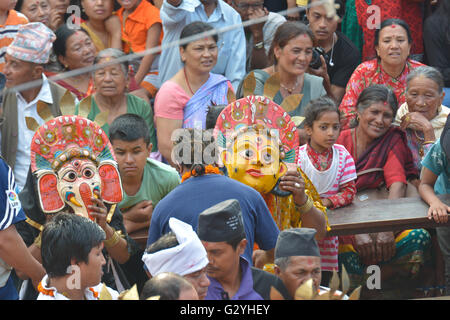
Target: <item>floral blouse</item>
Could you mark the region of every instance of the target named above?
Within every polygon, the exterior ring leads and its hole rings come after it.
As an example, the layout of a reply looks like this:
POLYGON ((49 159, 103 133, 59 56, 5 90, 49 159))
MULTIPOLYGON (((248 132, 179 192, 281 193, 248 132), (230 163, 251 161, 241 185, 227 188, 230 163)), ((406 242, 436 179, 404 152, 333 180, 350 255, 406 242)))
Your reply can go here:
POLYGON ((406 100, 406 78, 412 69, 423 65, 422 63, 409 59, 407 61, 404 69, 401 75, 397 78, 393 78, 385 72, 377 59, 372 60, 361 63, 354 71, 347 85, 345 94, 339 107, 341 114, 341 121, 342 129, 348 129, 356 126, 356 102, 361 92, 367 87, 373 84, 382 84, 394 91, 398 101, 398 105, 403 104, 406 100))

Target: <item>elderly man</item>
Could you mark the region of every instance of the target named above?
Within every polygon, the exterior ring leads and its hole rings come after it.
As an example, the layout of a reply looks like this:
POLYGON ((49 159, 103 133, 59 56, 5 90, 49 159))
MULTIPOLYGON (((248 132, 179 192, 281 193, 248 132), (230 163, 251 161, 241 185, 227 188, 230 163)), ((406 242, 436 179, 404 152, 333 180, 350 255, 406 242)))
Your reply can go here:
POLYGON ((206 268, 207 274, 211 283, 208 289, 206 300, 270 300, 270 290, 272 286, 278 290, 284 297, 288 296, 286 289, 281 281, 275 276, 265 271, 250 266, 249 262, 241 255, 243 254, 247 243, 241 209, 239 203, 236 199, 231 199, 219 203, 204 211, 199 215, 197 231, 198 235, 206 250, 209 262, 206 268))
MULTIPOLYGON (((309 279, 313 280, 313 291, 321 294, 330 289, 326 287, 320 286, 321 280, 321 258, 319 248, 315 238, 316 230, 311 228, 293 228, 284 230, 280 232, 275 250, 275 266, 274 270, 276 275, 283 281, 291 297, 295 297, 296 290, 309 279)), ((337 295, 342 293, 339 291, 335 291, 337 295)), ((348 299, 348 296, 344 296, 344 299, 348 299)))
MULTIPOLYGON (((241 18, 235 10, 222 0, 165 0, 161 8, 160 14, 163 25, 164 36, 162 42, 162 47, 178 40, 183 27, 194 21, 202 21, 208 23, 216 29, 220 29, 229 26, 238 25, 242 23, 241 18)), ((217 63, 212 70, 213 73, 222 74, 231 82, 235 91, 236 91, 240 81, 245 77, 245 61, 246 57, 245 44, 245 37, 242 25, 232 30, 219 34, 217 63)), ((180 56, 179 50, 179 46, 171 46, 173 47, 163 49, 160 57, 159 68, 160 85, 174 76, 183 67, 180 56)))
POLYGON ((3 98, 3 106, 0 112, 2 116, 1 135, 1 153, 14 172, 19 190, 24 187, 30 163, 30 145, 34 132, 28 129, 26 123, 26 117, 31 117, 37 120, 40 126, 46 121, 42 118, 49 109, 45 108, 39 115, 37 106, 39 102, 47 105, 53 116, 61 116, 59 102, 67 90, 48 80, 44 74, 44 64, 48 62, 53 42, 56 38, 53 32, 42 23, 37 22, 21 25, 14 40, 6 50, 5 59, 5 64, 3 72, 6 78, 6 86, 7 90, 3 98), (14 87, 37 80, 42 80, 42 84, 17 91, 14 87))
POLYGON ((175 218, 169 218, 169 225, 172 231, 164 235, 151 245, 147 249, 142 258, 144 262, 149 276, 154 277, 165 272, 171 272, 181 275, 193 285, 197 292, 199 299, 203 300, 205 298, 210 282, 206 275, 206 268, 208 261, 206 252, 201 242, 191 226, 175 218))
POLYGON ((281 15, 274 12, 269 12, 264 6, 264 0, 227 0, 240 15, 243 21, 254 19, 258 19, 263 17, 267 17, 266 21, 248 26, 244 29, 247 41, 246 52, 247 50, 246 71, 248 72, 255 69, 263 69, 269 65, 268 57, 267 55, 272 43, 273 37, 279 25, 285 22, 286 18, 281 15))

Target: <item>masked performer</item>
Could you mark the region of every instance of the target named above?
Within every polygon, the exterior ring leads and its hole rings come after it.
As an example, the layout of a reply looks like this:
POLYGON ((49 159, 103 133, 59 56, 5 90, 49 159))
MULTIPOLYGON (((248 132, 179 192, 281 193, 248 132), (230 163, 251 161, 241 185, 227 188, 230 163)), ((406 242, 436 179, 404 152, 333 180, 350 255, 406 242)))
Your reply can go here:
MULTIPOLYGON (((220 114, 216 123, 216 130, 217 142, 222 161, 230 177, 250 186, 259 191, 265 200, 274 219, 280 230, 299 227, 309 227, 317 230, 317 239, 323 238, 327 230, 326 208, 322 205, 320 197, 310 180, 296 165, 296 146, 298 146, 298 135, 296 126, 284 109, 266 97, 260 96, 247 96, 228 105, 220 114)), ((267 264, 266 269, 270 270, 267 264)))
MULTIPOLYGON (((45 120, 45 124, 39 127, 33 118, 26 119, 29 128, 36 131, 31 144, 31 164, 25 187, 19 196, 27 216, 26 222, 20 226, 19 231, 35 257, 41 262, 40 244, 41 232, 45 223, 51 219, 54 214, 61 212, 70 212, 87 218, 95 222, 102 228, 106 235, 103 252, 107 262, 104 268, 103 282, 120 292, 138 280, 142 265, 138 265, 140 250, 136 243, 128 236, 124 227, 121 213, 115 205, 122 200, 122 187, 113 150, 107 136, 98 124, 82 117, 73 115, 74 101, 64 101, 67 108, 61 107, 64 115, 53 119, 48 112, 46 105, 38 105, 38 115, 45 120)), ((142 274, 143 282, 146 274, 142 274)), ((33 293, 27 298, 33 298, 33 293)))

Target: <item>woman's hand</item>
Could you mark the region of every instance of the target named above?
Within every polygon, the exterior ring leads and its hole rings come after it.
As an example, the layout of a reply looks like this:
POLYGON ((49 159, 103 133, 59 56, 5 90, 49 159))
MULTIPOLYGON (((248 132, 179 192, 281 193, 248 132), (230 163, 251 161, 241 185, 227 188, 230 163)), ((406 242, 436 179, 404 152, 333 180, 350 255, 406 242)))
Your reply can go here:
POLYGON ((448 221, 448 215, 450 212, 450 206, 448 206, 442 202, 438 199, 437 200, 431 203, 427 215, 428 219, 432 219, 437 223, 447 223, 448 221))
POLYGON ((403 131, 407 128, 418 131, 423 132, 425 141, 432 141, 436 140, 434 133, 434 130, 429 120, 422 114, 418 112, 410 112, 402 117, 400 126, 403 131))
POLYGON ((381 232, 376 234, 376 254, 377 262, 384 261, 384 262, 388 261, 394 257, 396 252, 395 239, 393 232, 381 232))

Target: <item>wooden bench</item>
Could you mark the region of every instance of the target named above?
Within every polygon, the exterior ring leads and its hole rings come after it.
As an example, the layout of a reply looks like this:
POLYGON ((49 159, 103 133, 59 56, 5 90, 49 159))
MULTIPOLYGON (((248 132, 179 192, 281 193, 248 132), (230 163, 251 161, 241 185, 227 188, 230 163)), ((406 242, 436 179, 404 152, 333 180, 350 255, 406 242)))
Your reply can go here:
MULTIPOLYGON (((420 198, 401 198, 393 200, 368 200, 360 202, 355 202, 348 206, 334 210, 328 211, 328 218, 331 229, 327 235, 334 236, 387 231, 395 231, 419 228, 434 228, 440 226, 444 226, 444 224, 438 224, 427 218, 427 213, 429 206, 420 198)), ((446 194, 438 196, 442 201, 450 206, 450 194, 446 194)), ((449 221, 445 226, 450 226, 450 218, 449 221)))

